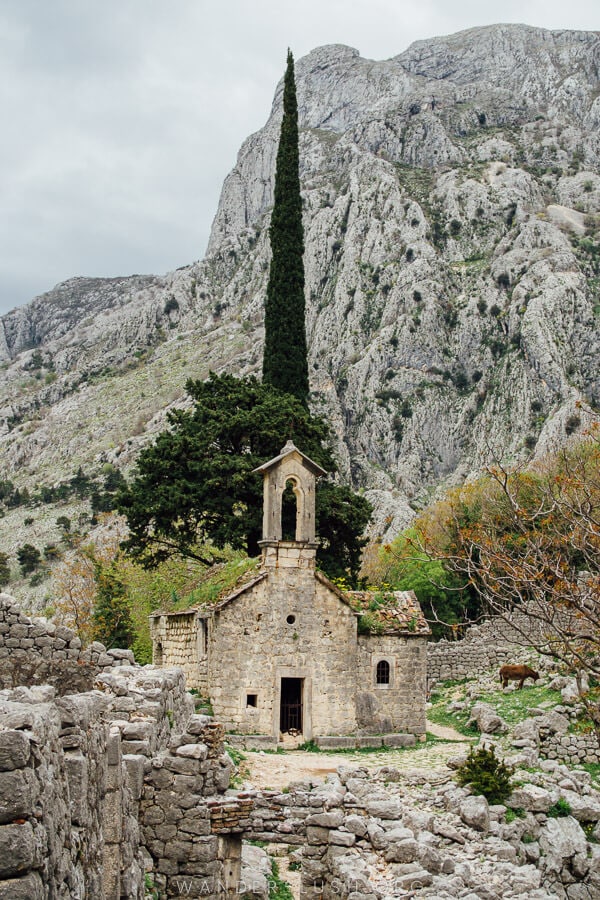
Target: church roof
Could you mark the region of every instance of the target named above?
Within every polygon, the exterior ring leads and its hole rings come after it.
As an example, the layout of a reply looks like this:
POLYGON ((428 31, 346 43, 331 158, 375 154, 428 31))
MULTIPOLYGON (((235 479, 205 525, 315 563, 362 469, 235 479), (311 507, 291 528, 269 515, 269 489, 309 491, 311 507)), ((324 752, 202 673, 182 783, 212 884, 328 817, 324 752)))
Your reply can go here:
MULTIPOLYGON (((425 619, 415 593, 411 591, 375 591, 371 590, 357 591, 342 590, 317 569, 314 573, 315 578, 337 596, 340 601, 351 608, 359 619, 359 633, 367 633, 372 635, 393 634, 403 634, 407 636, 426 636, 430 634, 430 629, 425 619)), ((239 577, 233 588, 226 588, 218 595, 210 599, 183 609, 171 610, 156 610, 150 614, 150 619, 162 616, 182 616, 197 615, 202 618, 224 607, 268 577, 268 571, 258 571, 255 566, 239 577)))
POLYGON ((373 635, 402 633, 408 635, 425 636, 431 633, 414 591, 384 590, 366 590, 362 591, 344 591, 351 605, 361 616, 359 623, 359 631, 373 635))
POLYGON ((303 453, 294 444, 290 439, 282 449, 279 455, 270 460, 253 470, 254 473, 263 473, 278 464, 289 455, 295 452, 300 456, 305 467, 312 471, 315 476, 322 476, 327 474, 325 470, 303 453))

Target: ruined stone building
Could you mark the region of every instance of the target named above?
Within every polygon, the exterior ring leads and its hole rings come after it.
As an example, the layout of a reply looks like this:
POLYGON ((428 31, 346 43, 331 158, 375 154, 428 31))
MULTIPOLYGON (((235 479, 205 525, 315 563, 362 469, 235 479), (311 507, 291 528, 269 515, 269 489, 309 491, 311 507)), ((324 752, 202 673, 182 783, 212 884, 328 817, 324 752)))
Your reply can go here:
POLYGON ((316 568, 315 499, 316 479, 326 473, 289 441, 279 455, 255 470, 264 476, 264 504, 262 554, 259 567, 230 593, 209 604, 174 612, 156 611, 151 617, 154 663, 184 668, 188 685, 211 699, 215 715, 230 732, 255 736, 254 743, 273 744, 288 732, 300 741, 338 736, 388 735, 425 735, 426 657, 429 629, 413 592, 342 591, 316 568), (282 539, 282 499, 287 485, 293 488, 296 508, 294 540, 282 539))

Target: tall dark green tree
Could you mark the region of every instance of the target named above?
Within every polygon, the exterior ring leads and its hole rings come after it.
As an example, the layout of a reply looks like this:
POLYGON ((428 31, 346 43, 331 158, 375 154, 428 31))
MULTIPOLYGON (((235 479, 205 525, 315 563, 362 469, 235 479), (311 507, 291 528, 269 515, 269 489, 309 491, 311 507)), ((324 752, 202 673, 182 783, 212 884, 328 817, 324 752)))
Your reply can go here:
POLYGON ((265 305, 265 340, 263 362, 263 381, 297 398, 306 405, 309 391, 305 316, 302 205, 300 190, 297 105, 293 55, 288 49, 287 64, 284 82, 283 115, 276 165, 273 209, 270 228, 270 239, 272 255, 265 305))

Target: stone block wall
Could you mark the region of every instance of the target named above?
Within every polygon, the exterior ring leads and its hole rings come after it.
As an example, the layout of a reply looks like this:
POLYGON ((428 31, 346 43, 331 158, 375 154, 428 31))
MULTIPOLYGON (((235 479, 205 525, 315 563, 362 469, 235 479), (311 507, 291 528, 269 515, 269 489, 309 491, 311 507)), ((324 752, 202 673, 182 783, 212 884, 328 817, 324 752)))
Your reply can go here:
POLYGON ((383 733, 401 732, 420 735, 426 733, 426 712, 425 705, 427 674, 427 639, 422 637, 401 637, 397 635, 359 635, 358 641, 357 697, 357 723, 360 733, 383 733), (376 664, 383 660, 390 664, 390 684, 376 684, 376 664))
MULTIPOLYGON (((182 670, 113 665, 99 668, 94 691, 60 695, 52 684, 0 690, 0 900, 143 900, 145 873, 150 873, 161 900, 174 896, 201 896, 216 900, 234 896, 240 879, 241 830, 249 825, 249 800, 219 800, 229 785, 232 762, 224 750, 224 729, 211 718, 195 715, 182 670)), ((11 615, 19 620, 20 613, 11 605, 11 615)))
POLYGON ((514 627, 502 617, 492 617, 481 624, 469 627, 464 638, 456 641, 442 640, 438 642, 429 642, 427 650, 427 678, 429 686, 438 681, 450 680, 474 677, 483 671, 510 663, 527 663, 530 655, 526 645, 528 635, 536 624, 520 614, 514 614, 514 627))
POLYGON ((16 600, 4 593, 0 593, 0 688, 11 688, 19 685, 54 684, 59 694, 89 691, 98 672, 125 664, 133 664, 134 659, 131 650, 107 650, 103 644, 96 642, 84 649, 75 632, 65 626, 56 626, 42 618, 30 618, 21 611, 16 600))
POLYGON ((208 645, 207 620, 199 616, 195 609, 188 612, 174 614, 154 615, 150 617, 150 624, 153 647, 153 661, 158 665, 181 668, 185 674, 188 688, 194 688, 204 695, 208 695, 208 668, 207 649, 208 645))
POLYGON ((215 714, 229 730, 245 734, 269 735, 277 741, 280 729, 280 692, 282 678, 302 679, 303 735, 306 740, 319 735, 353 733, 356 728, 355 708, 356 672, 356 614, 307 568, 281 567, 260 576, 236 597, 235 602, 224 605, 214 613, 218 620, 215 629, 218 639, 209 655, 211 694, 215 714))
POLYGON ((235 798, 223 805, 213 799, 228 788, 232 766, 230 757, 224 753, 224 728, 209 717, 194 715, 186 722, 184 733, 173 733, 168 747, 151 759, 145 773, 140 809, 140 821, 143 843, 152 859, 155 884, 165 896, 191 896, 218 898, 239 883, 241 859, 241 832, 248 823, 246 804, 237 802, 235 798), (220 808, 222 815, 215 814, 220 808))
POLYGON ((547 758, 573 765, 578 765, 582 763, 600 763, 600 750, 595 734, 570 734, 554 734, 540 735, 539 750, 541 754, 547 758))
POLYGON ((0 852, 0 899, 44 900, 51 897, 60 900, 89 897, 120 900, 121 875, 129 886, 131 900, 141 900, 143 880, 139 848, 134 829, 130 829, 127 786, 121 780, 116 787, 115 803, 111 803, 111 759, 108 752, 110 729, 105 717, 109 703, 100 693, 94 692, 63 698, 52 697, 53 689, 48 687, 27 689, 21 687, 12 692, 2 692, 0 706, 0 844, 7 852, 0 852), (122 842, 128 851, 125 859, 119 854, 115 861, 116 870, 106 879, 105 856, 110 840, 122 842))

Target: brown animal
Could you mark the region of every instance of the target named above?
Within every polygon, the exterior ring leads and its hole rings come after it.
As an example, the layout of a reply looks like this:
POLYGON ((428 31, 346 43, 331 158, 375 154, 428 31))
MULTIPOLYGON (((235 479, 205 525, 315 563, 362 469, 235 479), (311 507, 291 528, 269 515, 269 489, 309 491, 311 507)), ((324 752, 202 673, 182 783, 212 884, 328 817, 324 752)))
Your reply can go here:
POLYGON ((500 679, 503 689, 508 686, 509 681, 519 681, 518 690, 522 689, 525 679, 532 678, 535 682, 539 677, 539 673, 533 670, 529 667, 525 665, 505 665, 500 668, 500 679))

